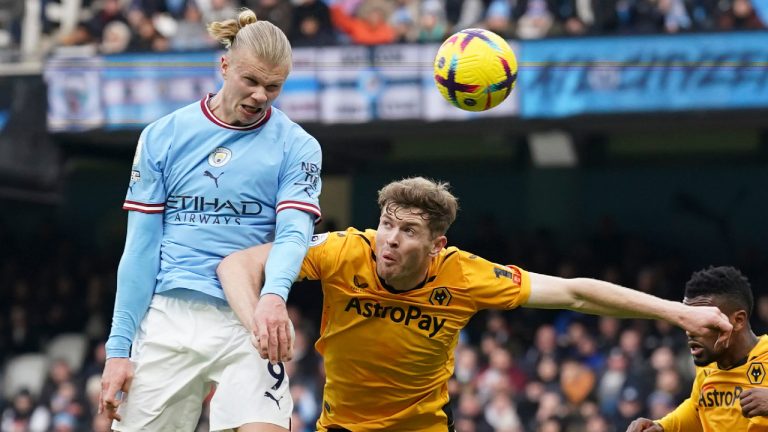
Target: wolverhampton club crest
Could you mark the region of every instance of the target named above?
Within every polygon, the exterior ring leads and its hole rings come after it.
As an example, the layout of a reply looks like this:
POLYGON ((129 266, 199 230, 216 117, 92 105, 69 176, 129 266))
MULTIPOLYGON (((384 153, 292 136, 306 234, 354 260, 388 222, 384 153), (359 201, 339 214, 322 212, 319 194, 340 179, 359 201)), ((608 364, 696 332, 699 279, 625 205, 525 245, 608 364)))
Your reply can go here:
POLYGON ((747 377, 750 383, 754 385, 762 385, 763 381, 766 374, 765 368, 763 364, 759 362, 755 362, 750 364, 747 370, 747 377))
POLYGON ((208 160, 209 165, 216 167, 221 167, 227 164, 230 160, 232 156, 232 151, 225 147, 217 147, 214 151, 210 153, 208 160))
POLYGON ((439 287, 434 289, 433 290, 428 301, 433 305, 447 306, 451 302, 452 296, 450 292, 447 288, 443 287, 439 287))

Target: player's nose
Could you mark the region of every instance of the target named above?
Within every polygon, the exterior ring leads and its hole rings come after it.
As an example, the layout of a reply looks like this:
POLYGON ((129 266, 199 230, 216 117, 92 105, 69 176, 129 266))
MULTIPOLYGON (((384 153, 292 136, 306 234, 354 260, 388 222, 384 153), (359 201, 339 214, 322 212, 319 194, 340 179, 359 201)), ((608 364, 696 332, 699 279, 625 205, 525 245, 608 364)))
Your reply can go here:
POLYGON ((267 101, 267 97, 265 89, 262 87, 258 87, 258 89, 254 90, 251 94, 251 98, 255 100, 257 103, 262 104, 266 102, 267 101))
POLYGON ((396 247, 398 244, 398 232, 395 230, 391 230, 393 231, 390 231, 386 238, 387 244, 391 247, 396 247))

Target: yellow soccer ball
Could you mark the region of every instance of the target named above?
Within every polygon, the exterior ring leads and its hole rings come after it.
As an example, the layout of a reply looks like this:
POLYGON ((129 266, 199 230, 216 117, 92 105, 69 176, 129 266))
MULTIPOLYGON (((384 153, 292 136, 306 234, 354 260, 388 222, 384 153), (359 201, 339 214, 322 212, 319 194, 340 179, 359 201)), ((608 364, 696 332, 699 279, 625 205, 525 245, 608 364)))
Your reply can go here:
POLYGON ((515 85, 517 76, 517 61, 514 53, 505 40, 491 31, 473 28, 459 31, 448 38, 440 47, 434 61, 434 79, 437 87, 444 98, 454 106, 469 111, 484 111, 496 106, 508 97, 515 85))

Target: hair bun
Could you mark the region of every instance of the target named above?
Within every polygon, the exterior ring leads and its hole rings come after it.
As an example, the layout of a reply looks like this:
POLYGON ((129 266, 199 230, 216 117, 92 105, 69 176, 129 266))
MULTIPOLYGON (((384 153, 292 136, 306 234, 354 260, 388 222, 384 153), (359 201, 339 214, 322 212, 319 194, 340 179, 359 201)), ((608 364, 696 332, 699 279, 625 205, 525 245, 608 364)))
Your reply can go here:
POLYGON ((249 24, 254 23, 258 21, 256 14, 252 10, 244 9, 238 14, 237 21, 239 27, 242 28, 249 24))

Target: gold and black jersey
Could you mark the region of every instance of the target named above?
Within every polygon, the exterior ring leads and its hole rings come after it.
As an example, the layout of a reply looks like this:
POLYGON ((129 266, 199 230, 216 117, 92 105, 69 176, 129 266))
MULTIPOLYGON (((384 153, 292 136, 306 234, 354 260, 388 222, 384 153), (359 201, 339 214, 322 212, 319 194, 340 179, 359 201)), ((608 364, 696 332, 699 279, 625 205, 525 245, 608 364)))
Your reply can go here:
POLYGON ((324 295, 320 336, 315 348, 323 355, 326 374, 322 413, 317 425, 319 431, 346 429, 353 431, 444 432, 448 430, 449 418, 444 408, 448 403, 447 383, 454 371, 454 351, 460 331, 477 311, 490 308, 512 309, 526 302, 530 293, 529 273, 517 267, 498 265, 453 247, 446 248, 432 261, 426 278, 422 284, 408 291, 396 291, 386 286, 377 276, 375 257, 375 230, 362 231, 351 229, 315 236, 301 269, 300 279, 321 280, 324 295))
POLYGON ((694 432, 698 431, 709 432, 768 432, 768 417, 745 418, 742 414, 739 396, 748 388, 768 386, 768 381, 765 377, 768 366, 768 336, 764 335, 759 338, 757 345, 751 351, 743 364, 727 370, 719 369, 716 363, 696 368, 696 375, 690 397, 674 411, 659 421, 665 432, 694 432))

